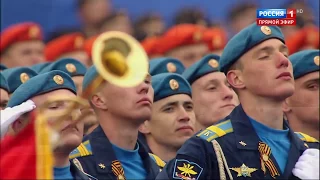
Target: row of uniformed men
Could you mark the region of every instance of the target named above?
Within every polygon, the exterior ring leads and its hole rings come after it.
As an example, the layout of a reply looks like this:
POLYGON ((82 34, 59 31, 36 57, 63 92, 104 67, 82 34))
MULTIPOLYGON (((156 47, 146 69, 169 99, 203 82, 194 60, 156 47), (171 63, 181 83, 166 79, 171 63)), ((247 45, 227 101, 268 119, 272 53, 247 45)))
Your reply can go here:
MULTIPOLYGON (((228 43, 220 63, 220 68, 226 73, 228 80, 238 93, 241 104, 231 114, 229 120, 208 128, 189 140, 178 153, 178 157, 170 162, 160 176, 173 179, 218 177, 222 172, 214 163, 218 157, 217 153, 211 157, 214 148, 207 150, 203 147, 205 140, 221 144, 223 150, 230 152, 225 157, 229 163, 240 167, 231 169, 239 176, 250 177, 251 173, 258 177, 271 175, 272 177, 281 176, 289 178, 293 166, 304 149, 299 146, 301 152, 293 151, 288 154, 290 144, 302 144, 295 136, 289 136, 292 132, 283 119, 276 116, 282 114, 282 108, 275 106, 292 95, 293 79, 291 65, 287 59, 287 52, 281 32, 275 27, 259 27, 252 25, 238 34, 228 43), (238 151, 232 145, 244 150, 257 149, 267 166, 263 168, 264 161, 261 160, 261 173, 253 173, 259 169, 252 165, 258 161, 255 154, 248 154, 245 150, 243 156, 252 156, 253 158, 236 157, 232 153, 238 151), (255 56, 248 58, 256 63, 247 63, 240 58, 241 65, 232 66, 238 58, 254 52, 255 56), (283 175, 286 162, 282 157, 296 157, 287 168, 291 170, 283 175), (252 34, 246 40, 246 44, 237 40, 249 32, 252 34), (283 135, 282 145, 273 138, 273 134, 278 138, 283 135), (209 152, 210 158, 206 158, 207 164, 203 160, 209 152), (256 144, 260 137, 261 147, 256 144), (264 84, 260 84, 259 79, 264 80, 264 84), (257 102, 247 99, 259 99, 257 102), (207 152, 202 154, 198 152, 203 150, 207 152), (272 110, 265 107, 272 105, 272 110), (255 113, 257 107, 262 108, 255 113), (278 114, 271 111, 281 111, 278 114), (241 161, 243 165, 236 165, 241 161), (233 48, 238 49, 233 53, 233 48), (278 120, 276 123, 269 122, 278 120)), ((167 161, 173 158, 182 144, 196 132, 195 121, 193 112, 194 89, 193 84, 202 78, 208 78, 203 87, 210 94, 204 95, 205 91, 197 95, 208 99, 218 86, 228 87, 222 72, 216 72, 219 65, 218 57, 210 54, 186 70, 182 76, 171 73, 165 73, 153 76, 152 80, 153 90, 149 78, 142 84, 134 88, 119 88, 107 83, 97 92, 91 96, 91 102, 100 125, 94 132, 84 138, 83 143, 69 155, 81 170, 97 178, 115 177, 140 178, 151 178, 155 176, 155 167, 150 165, 149 157, 142 144, 136 141, 139 128, 145 135, 147 144, 152 152, 167 161), (221 76, 220 81, 208 75, 211 75, 221 76)), ((13 107, 31 98, 38 106, 36 96, 43 93, 41 100, 45 100, 43 96, 54 92, 63 93, 61 89, 68 89, 75 93, 74 88, 68 87, 69 78, 66 74, 56 71, 52 71, 48 73, 38 75, 21 85, 11 96, 8 106, 13 107), (37 88, 31 88, 38 84, 37 88)), ((319 55, 318 51, 303 51, 291 57, 294 67, 294 77, 299 80, 309 74, 314 75, 319 65, 319 55)), ((152 64, 159 64, 165 71, 172 72, 179 72, 179 63, 174 64, 175 60, 163 60, 151 61, 150 71, 152 75, 153 68, 152 64)), ((85 88, 98 74, 93 66, 85 75, 82 87, 85 88)), ((298 115, 289 102, 287 119, 296 119, 298 115)), ((229 102, 220 107, 232 110, 235 104, 231 102, 233 95, 229 95, 229 102)), ((318 145, 316 140, 304 134, 297 134, 305 141, 313 142, 318 145)), ((310 91, 318 91, 316 82, 313 77, 310 86, 310 91)), ((205 128, 212 124, 212 117, 204 118, 210 124, 203 124, 201 128, 205 128)), ((69 73, 70 62, 60 67, 66 68, 69 73)), ((158 157, 151 155, 157 162, 161 162, 158 157)), ((200 117, 206 113, 199 113, 200 117)))
MULTIPOLYGON (((66 57, 74 58, 78 60, 88 67, 92 65, 91 58, 91 52, 93 44, 98 35, 87 39, 79 32, 69 33, 63 34, 51 40, 45 45, 43 41, 43 33, 40 26, 33 22, 27 22, 11 25, 2 31, 0 37, 0 47, 1 53, 0 62, 10 68, 20 66, 29 66, 40 63, 44 63, 47 61, 54 61, 66 57)), ((221 28, 205 28, 201 26, 192 24, 179 24, 170 28, 162 35, 158 37, 151 37, 144 40, 141 43, 143 47, 151 59, 161 56, 173 57, 180 60, 187 68, 207 54, 210 53, 221 55, 223 49, 227 42, 227 34, 225 30, 221 28)), ((319 49, 319 29, 311 27, 305 27, 297 32, 293 37, 286 37, 286 44, 291 54, 303 49, 308 48, 319 49)))
MULTIPOLYGON (((1 56, 0 62, 10 68, 21 66, 30 66, 48 61, 51 62, 65 57, 74 58, 83 63, 86 67, 90 67, 92 65, 91 58, 91 50, 94 42, 98 35, 87 39, 79 32, 69 33, 63 34, 51 40, 45 44, 44 42, 42 29, 39 25, 33 22, 26 22, 12 25, 8 27, 1 32, 0 44, 1 56)), ((150 57, 151 58, 161 55, 172 56, 181 60, 187 67, 210 51, 213 51, 217 53, 221 51, 226 43, 226 33, 221 29, 208 29, 196 25, 188 24, 176 25, 170 29, 161 37, 147 39, 141 43, 144 48, 150 57)))
MULTIPOLYGON (((148 105, 154 102, 151 118, 142 125, 140 130, 146 135, 140 137, 147 147, 147 151, 155 153, 163 159, 167 161, 173 158, 176 152, 182 144, 196 132, 212 124, 230 113, 237 103, 233 92, 227 84, 223 74, 218 71, 218 62, 219 56, 215 55, 208 55, 186 71, 184 77, 178 74, 183 72, 184 68, 180 61, 170 58, 161 58, 150 61, 150 71, 151 75, 155 75, 163 73, 164 76, 153 76, 153 88, 155 91, 154 98, 149 96, 148 105), (205 79, 201 81, 201 89, 205 86, 211 86, 207 91, 212 93, 210 99, 215 99, 216 102, 212 104, 213 100, 205 102, 208 98, 199 96, 199 109, 201 122, 196 123, 192 99, 191 88, 189 84, 204 76, 215 82, 208 84, 205 79), (205 107, 216 104, 218 105, 213 108, 205 107), (202 110, 201 106, 209 110, 202 110)), ((2 100, 4 107, 9 98, 9 93, 11 98, 7 107, 13 107, 20 104, 18 114, 24 112, 32 110, 33 103, 22 103, 31 97, 22 92, 27 91, 33 96, 40 96, 40 98, 31 99, 35 102, 36 106, 40 106, 47 98, 43 97, 41 94, 55 90, 55 93, 51 92, 50 96, 57 95, 62 95, 64 94, 56 89, 62 76, 53 76, 54 85, 53 85, 48 82, 44 85, 49 78, 44 75, 55 70, 59 70, 66 73, 70 76, 77 86, 78 93, 85 89, 92 80, 96 77, 97 73, 94 67, 90 68, 87 73, 84 65, 73 59, 69 58, 59 60, 53 63, 37 65, 30 67, 22 67, 6 69, 1 73, 4 78, 1 82, 2 100), (45 90, 38 90, 33 87, 45 88, 45 90), (8 86, 5 84, 6 80, 10 82, 8 86), (12 105, 13 100, 19 102, 12 105), (83 80, 84 76, 90 78, 83 80), (13 95, 19 93, 19 97, 13 95), (36 99, 42 99, 37 103, 36 99), (48 85, 51 88, 44 87, 48 85), (29 82, 29 86, 25 85, 29 82), (82 79, 84 84, 82 86, 82 79), (38 80, 42 77, 41 81, 38 80), (39 72, 39 75, 35 72, 39 72)), ((3 120, 2 133, 6 132, 5 127, 12 123, 12 128, 16 133, 20 132, 29 122, 23 119, 19 119, 14 122, 15 118, 7 121, 3 120)), ((82 147, 73 152, 70 157, 78 156, 91 155, 91 145, 86 142, 85 151, 89 153, 83 153, 82 147)), ((162 168, 165 164, 156 156, 151 156, 162 168)), ((84 121, 88 127, 97 117, 93 116, 90 122, 84 121)), ((123 103, 124 100, 118 98, 110 102, 116 102, 123 103)), ((119 108, 121 104, 112 106, 119 108)), ((91 130, 85 133, 89 134, 91 130)), ((58 89, 66 87, 63 86, 58 89)), ((124 110, 129 108, 123 108, 124 110)))

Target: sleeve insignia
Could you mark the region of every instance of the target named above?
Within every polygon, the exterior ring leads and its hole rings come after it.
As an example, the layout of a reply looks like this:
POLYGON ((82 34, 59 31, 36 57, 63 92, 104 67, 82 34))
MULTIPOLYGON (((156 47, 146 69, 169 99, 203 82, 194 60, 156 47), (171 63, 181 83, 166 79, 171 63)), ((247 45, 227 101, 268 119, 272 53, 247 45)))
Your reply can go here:
POLYGON ((196 163, 187 161, 188 160, 180 159, 176 159, 174 167, 173 176, 174 179, 187 180, 198 180, 203 170, 203 168, 196 163))
POLYGON ((69 158, 69 159, 73 159, 75 158, 88 156, 93 154, 92 151, 91 146, 89 140, 86 141, 82 143, 75 149, 70 153, 69 158))
POLYGON ((226 120, 216 125, 213 125, 204 130, 200 132, 195 136, 197 136, 201 138, 206 140, 206 141, 210 142, 219 137, 221 137, 229 133, 233 132, 233 128, 230 120, 226 120))
POLYGON ((306 134, 299 132, 295 132, 295 133, 298 137, 299 138, 303 141, 305 142, 312 143, 318 143, 320 142, 316 139, 306 134))

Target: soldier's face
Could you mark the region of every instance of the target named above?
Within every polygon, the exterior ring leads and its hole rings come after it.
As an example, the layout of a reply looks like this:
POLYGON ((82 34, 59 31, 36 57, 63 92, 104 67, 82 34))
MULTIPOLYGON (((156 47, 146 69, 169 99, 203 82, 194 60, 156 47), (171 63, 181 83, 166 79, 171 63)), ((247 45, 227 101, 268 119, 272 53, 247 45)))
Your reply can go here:
POLYGON ((318 127, 319 125, 319 72, 314 72, 307 74, 295 80, 295 91, 293 95, 286 100, 287 103, 290 109, 290 112, 286 114, 289 120, 289 123, 291 118, 303 122, 307 124, 312 124, 318 127))
POLYGON ((195 132, 195 115, 193 109, 193 104, 190 96, 184 94, 180 94, 167 97, 154 103, 152 107, 152 116, 150 121, 146 121, 146 125, 150 134, 156 142, 168 147, 180 148, 184 142, 192 136, 195 132))
POLYGON ((10 68, 18 66, 31 66, 45 61, 44 53, 44 49, 45 45, 42 41, 35 40, 37 41, 31 41, 19 42, 12 45, 11 46, 2 57, 1 59, 2 63, 9 67, 10 68))
POLYGON ((152 77, 148 77, 144 82, 135 87, 128 88, 124 88, 116 86, 112 84, 108 83, 104 85, 101 91, 101 95, 107 108, 109 112, 115 116, 126 119, 131 120, 133 124, 139 125, 151 117, 151 108, 153 101, 154 91, 151 85, 150 78, 152 77))
POLYGON ((73 77, 72 78, 72 79, 74 82, 76 86, 77 90, 77 94, 80 95, 82 94, 82 84, 84 76, 75 76, 73 77))
POLYGON ((97 23, 99 23, 104 19, 110 14, 111 14, 111 4, 110 0, 90 0, 85 3, 82 9, 80 9, 81 17, 85 22, 86 24, 93 25, 97 25, 97 23))
POLYGON ((196 115, 198 123, 205 127, 207 127, 222 119, 231 113, 235 106, 239 104, 237 96, 227 81, 224 73, 218 72, 214 72, 206 75, 202 77, 195 81, 192 85, 192 97, 194 104, 194 108, 196 115))
POLYGON ((292 65, 288 58, 288 48, 279 40, 275 39, 271 39, 265 41, 251 49, 240 58, 240 62, 243 66, 242 70, 238 70, 238 80, 243 84, 240 88, 248 90, 252 94, 256 96, 271 98, 275 100, 283 100, 292 95, 294 91, 294 82, 292 65))
POLYGON ((56 59, 67 58, 73 58, 79 61, 85 65, 86 67, 90 67, 92 63, 88 55, 85 51, 79 50, 80 51, 75 51, 68 53, 63 54, 63 55, 56 59))
POLYGON ((200 43, 198 44, 188 45, 179 47, 174 49, 167 54, 168 56, 176 58, 180 60, 186 68, 190 67, 193 64, 205 56, 209 51, 209 50, 206 44, 200 43))
POLYGON ((0 89, 0 110, 4 110, 6 107, 9 100, 9 95, 7 91, 3 89, 0 89))
POLYGON ((214 50, 210 52, 213 54, 215 54, 221 56, 223 52, 223 49, 218 49, 220 50, 214 50))
MULTIPOLYGON (((63 149, 63 151, 70 151, 70 152, 75 148, 82 142, 83 134, 83 122, 79 121, 72 121, 72 117, 71 114, 65 119, 64 119, 60 125, 57 130, 58 131, 60 136, 59 139, 59 146, 58 144, 59 149, 63 149)), ((31 99, 32 100, 33 100, 37 108, 43 105, 45 101, 46 101, 50 98, 55 97, 62 97, 72 98, 77 96, 71 92, 71 91, 63 89, 59 89, 61 90, 57 90, 41 95, 37 96, 31 99)), ((66 109, 70 107, 70 102, 64 101, 59 102, 50 104, 48 107, 47 106, 44 112, 49 118, 48 121, 49 119, 50 124, 56 124, 50 116, 54 113, 59 113, 66 110, 66 109)), ((80 115, 80 109, 73 111, 76 112, 80 115)))

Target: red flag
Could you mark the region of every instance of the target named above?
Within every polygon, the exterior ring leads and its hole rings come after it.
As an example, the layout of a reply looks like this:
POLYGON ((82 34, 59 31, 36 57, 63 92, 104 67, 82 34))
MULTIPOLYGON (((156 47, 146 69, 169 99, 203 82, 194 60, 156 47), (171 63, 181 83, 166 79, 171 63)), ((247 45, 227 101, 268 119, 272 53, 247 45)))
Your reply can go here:
POLYGON ((39 116, 35 119, 35 114, 34 110, 31 114, 30 123, 20 132, 14 136, 8 136, 4 137, 1 141, 0 148, 0 179, 53 179, 53 161, 52 150, 50 142, 50 130, 48 126, 47 121, 39 116))

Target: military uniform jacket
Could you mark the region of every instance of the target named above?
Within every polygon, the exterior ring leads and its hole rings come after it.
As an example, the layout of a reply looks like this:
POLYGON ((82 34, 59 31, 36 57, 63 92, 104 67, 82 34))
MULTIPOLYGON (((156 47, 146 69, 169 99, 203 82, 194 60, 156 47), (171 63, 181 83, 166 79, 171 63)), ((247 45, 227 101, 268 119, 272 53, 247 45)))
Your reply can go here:
MULTIPOLYGON (((273 156, 271 151, 264 151, 264 155, 259 152, 259 144, 261 141, 253 128, 250 121, 240 105, 233 110, 229 116, 217 124, 207 128, 188 140, 177 153, 176 158, 170 161, 159 174, 156 179, 162 180, 165 179, 230 179, 231 175, 233 179, 272 179, 271 174, 277 171, 280 173, 273 178, 278 179, 293 179, 292 170, 301 155, 308 145, 303 141, 289 128, 289 136, 291 143, 288 159, 284 173, 282 173, 276 161, 273 156), (269 169, 267 165, 270 167, 270 159, 274 167, 269 169), (218 148, 214 148, 213 144, 217 147, 220 145, 222 152, 218 148), (228 170, 230 174, 229 177, 228 170)), ((319 144, 316 140, 313 144, 319 144)), ((289 125, 285 122, 285 126, 289 125)))
MULTIPOLYGON (((69 157, 77 166, 80 169, 91 179, 112 179, 116 180, 118 177, 113 173, 112 168, 112 162, 117 160, 111 144, 101 127, 102 126, 98 126, 92 133, 84 137, 83 143, 76 149, 72 151, 69 157)), ((139 153, 143 161, 143 163, 147 173, 147 179, 155 179, 160 170, 159 166, 152 160, 148 152, 145 150, 143 145, 138 141, 139 145, 139 153)))

